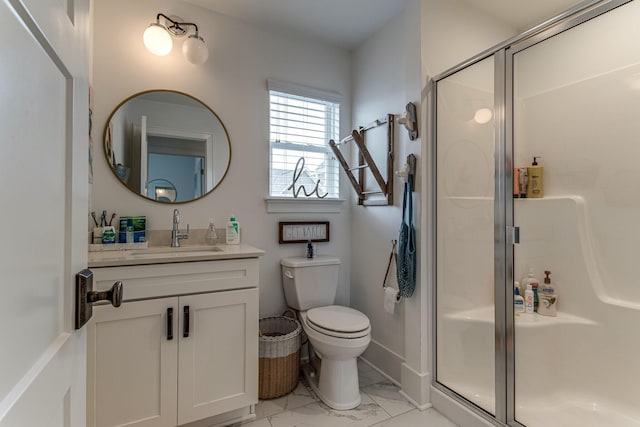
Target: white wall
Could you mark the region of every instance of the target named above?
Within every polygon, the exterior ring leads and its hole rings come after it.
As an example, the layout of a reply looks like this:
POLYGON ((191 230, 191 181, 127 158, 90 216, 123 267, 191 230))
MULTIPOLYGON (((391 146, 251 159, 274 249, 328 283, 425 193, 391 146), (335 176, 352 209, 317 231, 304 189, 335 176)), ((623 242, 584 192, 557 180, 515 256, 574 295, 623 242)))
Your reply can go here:
MULTIPOLYGON (((338 92, 345 96, 341 119, 343 134, 350 129, 350 56, 346 51, 302 40, 270 34, 232 19, 197 7, 168 0, 94 1, 94 41, 93 86, 95 94, 94 127, 95 154, 92 196, 92 210, 99 211, 106 209, 122 215, 147 215, 149 229, 170 229, 173 206, 161 205, 141 198, 125 189, 108 168, 101 151, 102 133, 107 117, 122 100, 137 92, 150 89, 173 89, 187 93, 203 101, 217 113, 228 130, 232 147, 231 165, 226 178, 214 192, 200 200, 179 206, 183 228, 188 222, 192 228, 206 228, 211 217, 220 228, 233 212, 241 223, 243 242, 266 250, 261 265, 260 296, 260 315, 279 314, 285 307, 280 276, 279 259, 285 256, 303 255, 305 249, 303 244, 279 245, 277 238, 278 220, 329 220, 331 224, 331 243, 317 245, 319 254, 333 253, 343 259, 337 302, 349 304, 350 251, 349 234, 350 202, 345 200, 338 214, 267 214, 264 200, 268 190, 268 95, 265 79, 272 78, 338 92), (183 20, 196 23, 210 50, 209 62, 201 66, 192 65, 183 58, 179 40, 167 57, 155 57, 143 47, 142 34, 158 13, 180 16, 183 20)), ((349 184, 345 181, 341 183, 342 198, 349 198, 349 184)))
MULTIPOLYGON (((351 300, 353 307, 360 310, 369 317, 372 325, 372 342, 364 357, 400 382, 400 364, 404 361, 405 349, 405 302, 397 303, 394 315, 383 310, 384 293, 382 286, 391 248, 391 239, 397 239, 402 217, 403 180, 395 177, 393 189, 394 200, 393 206, 358 206, 354 203, 352 210, 352 253, 351 300)), ((404 113, 407 102, 420 103, 420 54, 419 12, 419 0, 409 2, 405 11, 395 18, 353 53, 353 127, 363 126, 390 113, 397 114, 404 113)), ((393 171, 399 170, 404 164, 409 153, 420 155, 420 140, 410 141, 405 127, 396 123, 395 134, 395 162, 389 166, 393 171)), ((381 171, 386 178, 386 126, 366 133, 367 146, 381 171)), ((388 285, 397 288, 396 271, 394 265, 391 270, 388 285)), ((415 203, 415 214, 419 212, 420 194, 416 192, 415 203)), ((417 214, 414 221, 416 228, 420 229, 419 218, 417 214)), ((356 159, 357 147, 353 146, 352 158, 356 159)), ((366 182, 376 184, 369 174, 366 182)))
MULTIPOLYGON (((428 194, 426 190, 427 145, 428 141, 426 125, 427 104, 426 77, 437 74, 515 34, 516 30, 456 0, 417 0, 408 2, 405 12, 394 19, 354 52, 353 79, 353 127, 360 126, 386 114, 402 112, 406 103, 411 101, 421 105, 420 140, 411 142, 401 124, 396 127, 396 159, 392 169, 397 170, 404 165, 408 153, 415 153, 419 161, 416 184, 414 222, 419 234, 419 254, 418 286, 413 297, 396 306, 396 314, 390 315, 383 310, 382 280, 385 272, 392 239, 396 239, 402 215, 401 211, 403 180, 397 179, 394 186, 394 207, 352 207, 352 267, 351 300, 353 306, 367 314, 371 320, 373 341, 364 356, 402 384, 403 391, 420 406, 428 403, 430 333, 430 285, 426 272, 428 252, 426 211, 428 194)), ((384 147, 374 146, 371 138, 368 148, 379 155, 384 147)), ((396 286, 395 277, 391 283, 396 286)))
POLYGON ((422 65, 423 77, 433 77, 477 54, 517 34, 516 28, 497 19, 459 0, 422 0, 422 65))

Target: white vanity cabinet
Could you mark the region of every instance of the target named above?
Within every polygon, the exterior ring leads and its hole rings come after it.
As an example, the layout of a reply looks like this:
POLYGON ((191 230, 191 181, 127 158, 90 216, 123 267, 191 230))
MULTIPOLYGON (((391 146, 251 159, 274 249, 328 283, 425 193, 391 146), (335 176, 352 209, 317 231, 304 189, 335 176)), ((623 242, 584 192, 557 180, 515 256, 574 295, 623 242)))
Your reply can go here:
POLYGON ((108 289, 116 279, 124 283, 124 302, 118 309, 108 305, 96 306, 88 326, 88 423, 89 427, 125 426, 148 427, 171 427, 213 417, 210 425, 224 424, 226 420, 234 422, 250 416, 250 406, 258 402, 258 276, 259 258, 254 258, 93 268, 95 287, 99 290, 108 289))

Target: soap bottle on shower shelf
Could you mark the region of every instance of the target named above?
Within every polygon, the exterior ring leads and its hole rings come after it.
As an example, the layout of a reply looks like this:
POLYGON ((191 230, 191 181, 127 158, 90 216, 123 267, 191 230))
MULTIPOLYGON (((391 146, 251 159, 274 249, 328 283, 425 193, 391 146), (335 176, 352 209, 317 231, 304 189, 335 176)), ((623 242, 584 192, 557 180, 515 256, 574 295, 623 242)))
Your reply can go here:
POLYGON ((527 168, 519 168, 519 177, 518 181, 519 187, 519 198, 526 198, 527 196, 527 189, 528 181, 527 168))
POLYGON ((540 157, 535 156, 537 157, 533 157, 533 161, 531 166, 527 167, 527 173, 528 177, 527 186, 527 198, 541 198, 544 196, 543 177, 543 167, 539 165, 537 161, 540 157))
POLYGON ((544 284, 540 287, 539 294, 540 302, 538 310, 538 314, 546 316, 557 316, 557 296, 556 289, 552 286, 550 276, 551 272, 547 270, 545 274, 544 284))
POLYGON ((519 317, 520 313, 525 313, 525 307, 524 300, 522 296, 520 296, 519 288, 519 284, 516 280, 516 282, 514 282, 514 315, 519 317))
POLYGON ((531 285, 532 290, 533 294, 534 304, 534 312, 538 312, 539 300, 539 291, 538 293, 539 285, 539 280, 534 276, 534 272, 533 268, 529 268, 529 271, 527 277, 523 279, 522 284, 522 289, 526 290, 527 285, 531 285))
POLYGON ((240 225, 233 214, 229 220, 226 225, 226 244, 240 244, 240 225))
POLYGON ((533 292, 531 284, 527 284, 526 287, 524 299, 525 305, 525 312, 530 314, 534 313, 534 301, 533 292))

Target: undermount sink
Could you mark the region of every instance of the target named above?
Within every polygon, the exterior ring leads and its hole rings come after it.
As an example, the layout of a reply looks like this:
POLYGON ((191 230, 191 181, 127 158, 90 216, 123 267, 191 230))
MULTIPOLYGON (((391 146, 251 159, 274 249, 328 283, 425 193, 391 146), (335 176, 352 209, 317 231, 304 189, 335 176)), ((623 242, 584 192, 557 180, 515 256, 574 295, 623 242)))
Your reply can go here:
POLYGON ((128 255, 133 256, 143 256, 164 255, 174 254, 182 256, 197 255, 203 255, 207 253, 215 253, 224 251, 221 248, 214 246, 210 247, 198 248, 181 247, 175 248, 166 247, 168 248, 151 248, 147 250, 130 252, 128 255))

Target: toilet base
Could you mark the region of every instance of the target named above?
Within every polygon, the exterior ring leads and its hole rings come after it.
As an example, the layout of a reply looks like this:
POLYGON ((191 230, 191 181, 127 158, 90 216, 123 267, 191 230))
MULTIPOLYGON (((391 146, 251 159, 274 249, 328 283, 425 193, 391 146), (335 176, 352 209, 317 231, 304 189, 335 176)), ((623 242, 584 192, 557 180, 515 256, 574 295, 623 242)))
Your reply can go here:
POLYGON ((333 409, 340 410, 347 410, 355 408, 360 405, 361 401, 359 386, 357 366, 357 358, 346 360, 329 360, 326 358, 322 358, 320 364, 320 371, 318 372, 313 365, 319 366, 317 363, 307 363, 302 366, 303 374, 311 388, 315 392, 322 402, 333 409))

